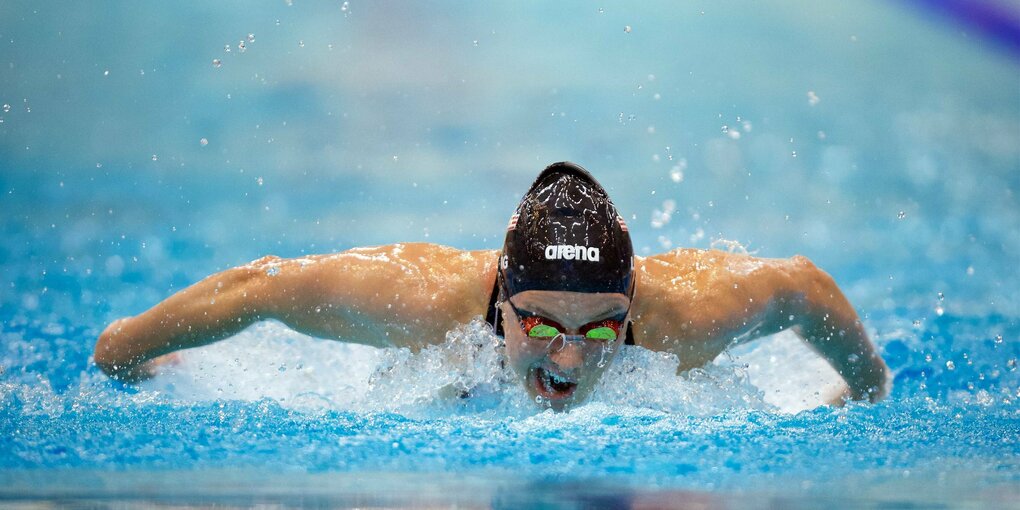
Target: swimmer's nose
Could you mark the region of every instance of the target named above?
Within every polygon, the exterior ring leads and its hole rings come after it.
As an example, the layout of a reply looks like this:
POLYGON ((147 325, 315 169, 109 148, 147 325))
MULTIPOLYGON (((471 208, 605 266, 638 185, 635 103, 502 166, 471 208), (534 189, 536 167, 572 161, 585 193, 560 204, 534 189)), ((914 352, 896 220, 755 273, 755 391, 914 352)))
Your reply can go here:
POLYGON ((559 367, 564 370, 571 370, 580 367, 583 363, 583 354, 582 347, 578 342, 562 341, 556 345, 550 355, 550 359, 559 367))

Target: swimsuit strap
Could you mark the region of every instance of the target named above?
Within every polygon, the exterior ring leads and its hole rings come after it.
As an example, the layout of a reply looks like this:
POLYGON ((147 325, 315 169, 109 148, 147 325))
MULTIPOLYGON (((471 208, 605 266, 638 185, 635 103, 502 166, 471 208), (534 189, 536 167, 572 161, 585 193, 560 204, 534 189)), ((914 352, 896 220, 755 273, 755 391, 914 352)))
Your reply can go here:
POLYGON ((502 317, 497 305, 498 295, 499 297, 498 278, 497 276, 490 296, 486 314, 486 322, 491 325, 495 334, 500 337, 504 337, 504 331, 502 321, 502 317))
MULTIPOLYGON (((500 337, 504 337, 504 333, 502 315, 498 309, 497 302, 499 294, 498 283, 498 279, 494 284, 493 289, 490 295, 485 321, 492 326, 495 334, 500 337)), ((635 345, 632 322, 628 324, 625 345, 635 345)))

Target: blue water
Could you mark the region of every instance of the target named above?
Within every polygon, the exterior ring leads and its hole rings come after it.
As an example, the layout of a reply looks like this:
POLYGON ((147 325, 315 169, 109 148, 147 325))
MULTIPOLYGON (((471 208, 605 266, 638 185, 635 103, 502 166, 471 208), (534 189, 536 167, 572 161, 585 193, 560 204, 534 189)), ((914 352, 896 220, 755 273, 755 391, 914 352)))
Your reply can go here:
POLYGON ((923 2, 650 3, 639 7, 610 3, 427 6, 387 2, 116 4, 100 12, 86 4, 10 1, 0 5, 0 481, 0 499, 214 504, 465 505, 707 504, 797 507, 817 503, 1010 506, 1020 499, 1020 271, 1020 58, 970 25, 922 9, 923 2), (98 333, 114 318, 135 314, 206 275, 269 254, 292 256, 402 241, 429 241, 470 249, 499 247, 507 218, 535 174, 548 162, 574 160, 598 175, 628 219, 637 251, 644 256, 680 246, 744 250, 766 257, 808 256, 843 287, 895 375, 892 395, 880 404, 815 408, 834 382, 830 372, 791 338, 772 338, 723 357, 704 369, 677 378, 675 358, 625 348, 589 404, 564 415, 539 411, 507 377, 490 333, 477 322, 452 331, 445 343, 416 355, 315 340, 266 322, 216 345, 186 352, 178 365, 140 387, 126 387, 104 377, 89 360, 98 333))

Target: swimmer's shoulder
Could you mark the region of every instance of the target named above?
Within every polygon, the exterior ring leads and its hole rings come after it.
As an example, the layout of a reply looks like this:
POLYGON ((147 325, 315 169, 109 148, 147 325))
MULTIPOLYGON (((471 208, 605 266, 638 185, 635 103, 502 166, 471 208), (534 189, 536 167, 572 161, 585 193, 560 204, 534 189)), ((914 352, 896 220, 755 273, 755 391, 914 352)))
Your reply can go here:
POLYGON ((389 245, 372 249, 388 252, 391 261, 403 269, 417 275, 422 286, 420 290, 432 300, 437 307, 446 309, 459 318, 458 322, 467 322, 477 316, 485 316, 487 303, 496 278, 499 250, 464 250, 440 244, 415 242, 389 245))
POLYGON ((713 249, 707 250, 688 248, 680 248, 667 252, 647 257, 635 257, 639 285, 644 284, 653 288, 662 287, 671 292, 688 291, 707 291, 706 286, 717 285, 721 282, 757 275, 763 277, 767 275, 802 266, 811 266, 810 260, 799 255, 788 259, 765 258, 743 253, 734 253, 713 249))
POLYGON ((634 305, 635 339, 639 345, 654 350, 675 352, 694 367, 709 361, 720 351, 720 346, 711 344, 708 340, 730 329, 728 322, 740 321, 740 314, 757 291, 775 286, 794 266, 802 264, 807 260, 799 256, 789 259, 768 259, 740 253, 684 248, 648 257, 636 257, 637 286, 634 305))

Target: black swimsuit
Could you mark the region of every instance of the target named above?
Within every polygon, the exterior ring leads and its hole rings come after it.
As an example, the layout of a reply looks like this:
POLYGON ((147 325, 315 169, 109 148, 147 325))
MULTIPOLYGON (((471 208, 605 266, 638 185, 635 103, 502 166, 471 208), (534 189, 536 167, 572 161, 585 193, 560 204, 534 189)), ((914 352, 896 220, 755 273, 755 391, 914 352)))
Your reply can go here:
MULTIPOLYGON (((504 337, 504 331, 502 317, 497 305, 497 301, 499 296, 499 291, 498 286, 495 282, 490 297, 486 317, 486 322, 492 325, 494 333, 501 338, 504 337)), ((625 345, 635 345, 632 323, 628 323, 625 345)))

